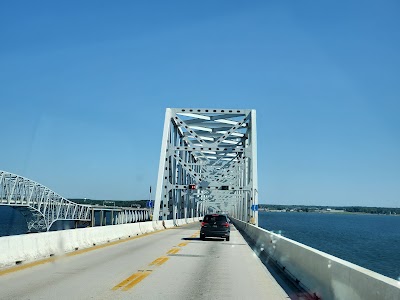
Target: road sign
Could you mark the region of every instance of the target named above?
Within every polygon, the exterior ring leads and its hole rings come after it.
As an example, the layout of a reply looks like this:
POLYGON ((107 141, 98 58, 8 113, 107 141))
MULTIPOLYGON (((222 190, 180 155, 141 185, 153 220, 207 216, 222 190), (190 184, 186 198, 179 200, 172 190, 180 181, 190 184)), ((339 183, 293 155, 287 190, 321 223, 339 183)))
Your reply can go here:
POLYGON ((153 208, 154 204, 153 201, 149 200, 151 201, 147 201, 146 203, 146 207, 151 208, 153 208))
POLYGON ((251 210, 254 211, 258 211, 258 203, 257 205, 253 204, 251 207, 251 210))

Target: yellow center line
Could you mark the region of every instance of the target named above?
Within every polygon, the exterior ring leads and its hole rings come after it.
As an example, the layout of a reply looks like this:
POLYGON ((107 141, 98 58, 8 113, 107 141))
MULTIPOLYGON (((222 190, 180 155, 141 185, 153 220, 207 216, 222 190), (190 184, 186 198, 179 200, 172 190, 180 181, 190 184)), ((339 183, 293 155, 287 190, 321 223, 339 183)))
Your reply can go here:
POLYGON ((129 277, 126 279, 122 281, 112 288, 112 290, 116 290, 120 288, 121 288, 126 285, 130 282, 137 278, 140 274, 139 273, 135 273, 133 274, 129 277))
POLYGON ((180 248, 172 248, 174 249, 170 249, 167 253, 168 254, 175 254, 180 251, 180 248))
POLYGON ((147 276, 151 274, 151 271, 143 271, 145 272, 141 272, 135 273, 139 275, 130 283, 123 288, 122 291, 126 291, 130 289, 147 277, 147 276))
MULTIPOLYGON (((136 272, 129 277, 122 281, 111 289, 115 291, 115 290, 122 288, 122 291, 127 291, 134 287, 136 285, 147 277, 153 271, 149 270, 143 271, 144 270, 136 272)), ((156 259, 149 264, 149 266, 160 266, 170 259, 168 258, 170 257, 162 256, 156 259)), ((171 249, 166 253, 169 254, 174 254, 178 253, 181 249, 177 247, 171 249)), ((180 247, 183 247, 189 244, 187 243, 189 242, 183 242, 177 245, 180 247)), ((197 233, 193 235, 191 236, 193 237, 198 235, 197 233)))
POLYGON ((159 266, 166 262, 169 258, 168 257, 164 257, 158 262, 158 266, 159 266))
POLYGON ((162 257, 160 257, 155 260, 151 263, 149 264, 150 266, 153 265, 159 266, 166 262, 169 258, 164 256, 162 257))
POLYGON ((149 266, 153 265, 157 265, 162 258, 161 257, 156 259, 148 265, 151 265, 149 266))

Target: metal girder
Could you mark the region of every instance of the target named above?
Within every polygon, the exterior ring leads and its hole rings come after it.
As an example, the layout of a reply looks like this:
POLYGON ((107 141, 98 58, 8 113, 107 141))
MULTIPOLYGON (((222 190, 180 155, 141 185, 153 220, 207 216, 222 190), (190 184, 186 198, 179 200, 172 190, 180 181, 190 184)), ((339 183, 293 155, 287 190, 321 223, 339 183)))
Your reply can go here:
POLYGON ((91 217, 90 211, 91 207, 88 205, 79 205, 64 198, 48 188, 34 181, 15 174, 0 170, 0 205, 6 205, 19 209, 26 219, 29 231, 48 231, 54 222, 61 220, 90 221, 91 217))
MULTIPOLYGON (((48 231, 55 221, 92 221, 92 226, 94 226, 94 211, 104 212, 109 211, 112 220, 110 224, 122 224, 146 221, 151 220, 149 209, 143 208, 121 207, 114 207, 83 205, 72 202, 39 183, 15 174, 0 170, 0 205, 6 206, 10 206, 20 211, 25 218, 27 223, 28 231, 48 231)), ((101 217, 100 224, 104 223, 101 217)))
POLYGON ((134 209, 126 208, 119 212, 118 213, 114 221, 115 225, 119 224, 136 223, 134 222, 148 221, 150 218, 149 210, 147 209, 134 209))
POLYGON ((166 108, 157 186, 155 200, 154 219, 173 219, 197 217, 211 211, 216 211, 228 213, 244 221, 258 224, 258 212, 255 208, 258 203, 257 160, 256 115, 255 110, 245 109, 222 109, 166 108))

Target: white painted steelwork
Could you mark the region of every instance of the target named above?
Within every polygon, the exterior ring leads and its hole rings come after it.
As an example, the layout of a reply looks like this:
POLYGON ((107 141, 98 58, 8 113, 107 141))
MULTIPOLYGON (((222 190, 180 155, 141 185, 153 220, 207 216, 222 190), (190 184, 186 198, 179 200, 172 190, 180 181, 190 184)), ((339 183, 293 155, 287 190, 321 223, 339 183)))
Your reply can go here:
POLYGON ((150 216, 149 209, 131 208, 117 208, 113 211, 117 211, 117 215, 114 218, 113 224, 116 225, 121 224, 125 224, 138 222, 142 222, 150 220, 150 216))
POLYGON ((26 219, 29 231, 48 231, 54 222, 60 220, 91 221, 90 205, 81 205, 70 201, 44 186, 34 181, 15 174, 0 170, 0 205, 6 205, 19 209, 26 219))
POLYGON ((209 212, 217 212, 228 213, 244 221, 258 224, 257 160, 256 115, 255 110, 245 109, 219 109, 167 108, 165 117, 154 212, 154 219, 162 218, 163 220, 196 217, 209 212))
POLYGON ((48 231, 56 221, 80 221, 87 222, 91 221, 93 227, 94 225, 94 212, 99 210, 101 214, 100 221, 100 225, 103 225, 103 218, 105 222, 105 217, 104 213, 108 211, 111 213, 111 223, 108 225, 123 224, 146 221, 150 219, 149 209, 114 207, 83 205, 75 203, 63 197, 46 187, 34 181, 21 176, 0 170, 0 205, 6 206, 10 206, 19 210, 25 218, 29 232, 36 231, 48 231))

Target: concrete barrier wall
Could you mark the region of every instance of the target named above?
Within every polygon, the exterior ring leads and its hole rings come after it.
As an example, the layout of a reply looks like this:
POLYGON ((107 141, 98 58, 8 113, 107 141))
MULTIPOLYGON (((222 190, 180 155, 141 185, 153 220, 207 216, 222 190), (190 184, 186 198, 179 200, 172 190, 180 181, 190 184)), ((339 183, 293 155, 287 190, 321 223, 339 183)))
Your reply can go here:
POLYGON ((155 231, 162 230, 164 229, 164 226, 162 225, 162 221, 156 220, 158 221, 152 221, 153 227, 155 231))
POLYGON ((186 224, 185 219, 176 219, 175 225, 177 226, 181 226, 185 224, 186 224))
MULTIPOLYGON (((88 248, 97 245, 113 241, 164 229, 163 221, 148 221, 129 224, 75 229, 30 234, 0 237, 0 268, 14 265, 18 262, 27 262, 50 257, 53 255, 60 255, 80 249, 88 248)), ((174 227, 173 220, 167 220, 165 223, 165 228, 170 228, 174 227)), ((186 224, 186 220, 178 220, 178 224, 186 224)))
POLYGON ((323 299, 350 299, 354 300, 383 299, 391 299, 396 300, 400 299, 400 282, 356 265, 315 249, 253 225, 232 218, 232 220, 236 228, 243 232, 251 239, 254 244, 254 251, 258 254, 266 254, 267 259, 277 263, 288 274, 295 280, 298 280, 301 286, 305 287, 311 294, 314 294, 323 299))
POLYGON ((138 223, 140 228, 141 233, 144 234, 149 233, 155 231, 154 227, 153 226, 153 221, 148 221, 146 222, 140 222, 138 223))
POLYGON ((165 221, 164 222, 165 228, 171 228, 175 226, 174 224, 174 220, 167 220, 165 221))

